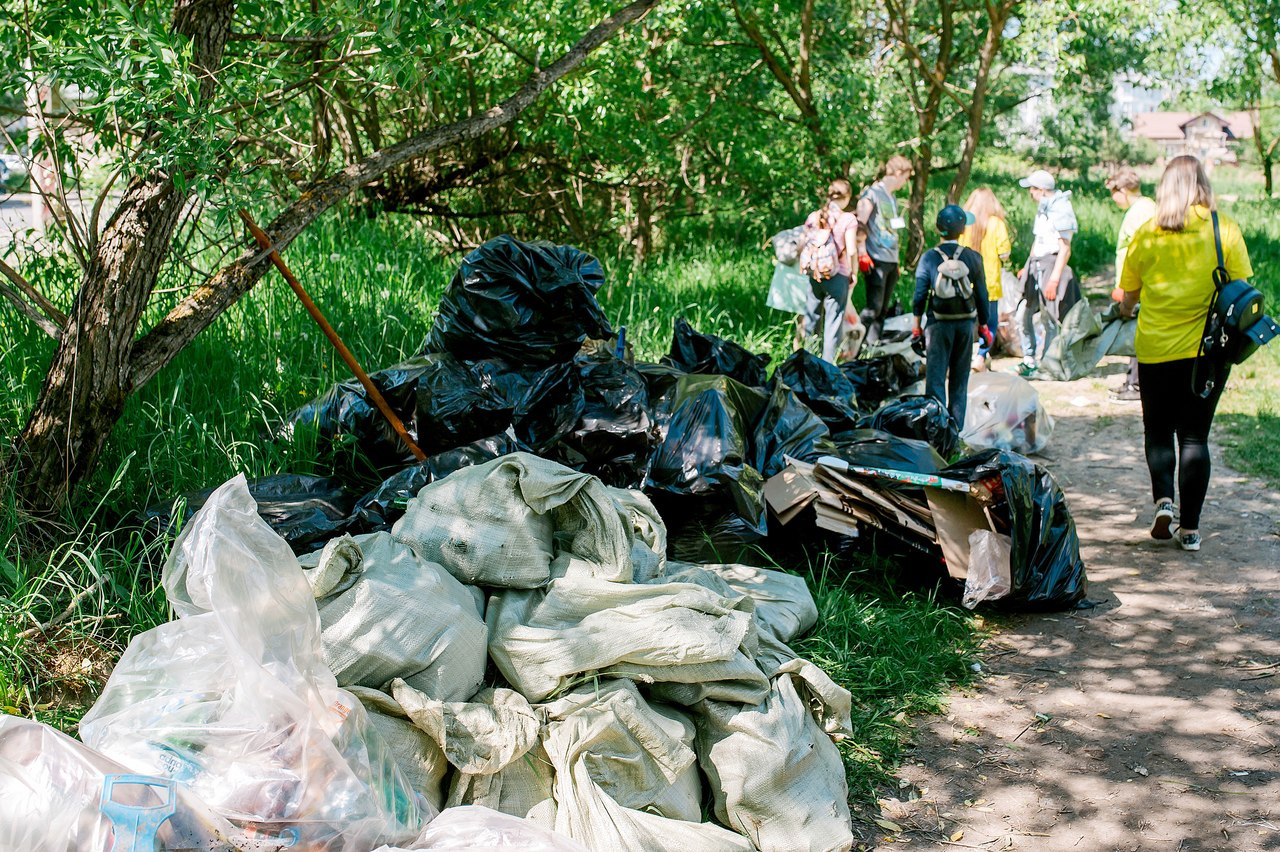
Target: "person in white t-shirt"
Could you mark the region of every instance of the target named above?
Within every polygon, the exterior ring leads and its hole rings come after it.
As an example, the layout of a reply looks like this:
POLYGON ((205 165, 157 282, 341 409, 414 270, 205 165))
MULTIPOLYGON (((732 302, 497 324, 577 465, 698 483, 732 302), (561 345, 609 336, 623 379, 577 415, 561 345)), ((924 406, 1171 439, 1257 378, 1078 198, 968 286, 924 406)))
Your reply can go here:
POLYGON ((1057 191, 1054 177, 1046 170, 1036 170, 1019 182, 1037 203, 1037 211, 1033 226, 1033 241, 1028 262, 1020 274, 1025 280, 1024 292, 1025 306, 1021 331, 1023 358, 1017 372, 1025 377, 1033 376, 1038 370, 1037 345, 1034 324, 1035 314, 1041 314, 1044 330, 1043 348, 1046 352, 1057 332, 1068 281, 1072 239, 1079 227, 1070 199, 1070 191, 1057 191))

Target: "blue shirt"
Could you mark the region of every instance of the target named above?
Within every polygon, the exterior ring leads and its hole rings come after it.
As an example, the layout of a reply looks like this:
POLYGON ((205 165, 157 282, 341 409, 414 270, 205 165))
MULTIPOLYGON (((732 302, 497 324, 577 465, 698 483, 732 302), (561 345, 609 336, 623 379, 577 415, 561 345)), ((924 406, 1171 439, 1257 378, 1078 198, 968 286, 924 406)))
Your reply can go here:
MULTIPOLYGON (((960 247, 956 240, 945 240, 937 247, 950 258, 958 257, 969 268, 969 279, 973 287, 977 321, 981 325, 988 325, 989 309, 983 262, 981 256, 972 249, 960 247)), ((925 316, 931 289, 942 260, 937 250, 929 249, 920 259, 916 272, 916 284, 912 307, 914 316, 925 316)), ((928 314, 932 321, 932 306, 928 305, 928 314)))

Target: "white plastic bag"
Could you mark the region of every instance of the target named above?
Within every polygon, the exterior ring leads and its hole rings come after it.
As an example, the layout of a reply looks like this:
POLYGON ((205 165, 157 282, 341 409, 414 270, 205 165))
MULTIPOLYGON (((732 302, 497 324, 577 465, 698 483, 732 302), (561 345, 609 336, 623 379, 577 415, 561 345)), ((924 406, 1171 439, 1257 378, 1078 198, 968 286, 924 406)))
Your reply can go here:
POLYGON ((399 852, 403 850, 434 850, 438 852, 530 852, 589 852, 587 848, 563 835, 520 818, 499 812, 483 806, 461 806, 446 809, 432 821, 417 840, 405 847, 382 847, 374 852, 399 852))
POLYGON ((219 487, 179 536, 164 570, 163 584, 180 619, 134 637, 99 698, 79 725, 84 742, 134 770, 182 781, 219 814, 261 836, 282 838, 314 850, 362 850, 416 836, 435 810, 408 785, 356 698, 338 687, 321 654, 319 618, 310 588, 289 546, 262 521, 242 475, 219 487))
POLYGON ((28 719, 0 714, 0 849, 27 852, 130 852, 134 849, 198 850, 227 850, 250 847, 231 825, 217 816, 187 790, 169 779, 135 776, 128 769, 50 727, 28 719), (143 813, 137 834, 129 831, 131 814, 143 813))
POLYGON ((487 662, 487 630, 470 591, 441 566, 423 559, 385 531, 357 537, 343 536, 327 543, 322 551, 302 557, 301 561, 318 603, 324 660, 342 686, 363 686, 384 691, 395 677, 434 698, 446 701, 464 701, 480 688, 487 662))
POLYGON ((1053 421, 1045 409, 1034 386, 1022 377, 1010 373, 990 371, 972 375, 969 380, 965 421, 961 439, 973 449, 997 448, 1027 454, 1041 451, 1047 444, 1053 432, 1053 421))
POLYGON ((1009 594, 1012 589, 1011 570, 1011 540, 1009 536, 996 533, 988 529, 976 529, 969 536, 970 552, 962 603, 966 608, 973 609, 982 601, 999 599, 1009 594))

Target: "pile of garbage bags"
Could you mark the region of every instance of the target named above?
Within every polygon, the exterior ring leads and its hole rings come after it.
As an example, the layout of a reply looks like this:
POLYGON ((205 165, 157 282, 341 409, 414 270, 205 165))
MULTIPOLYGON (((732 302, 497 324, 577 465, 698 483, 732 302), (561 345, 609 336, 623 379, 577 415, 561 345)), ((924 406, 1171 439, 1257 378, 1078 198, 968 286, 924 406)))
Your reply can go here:
POLYGON ((47 848, 71 837, 70 849, 108 849, 105 839, 144 812, 170 814, 158 827, 164 848, 368 850, 376 848, 478 848, 432 846, 436 823, 461 806, 480 806, 478 831, 528 833, 547 849, 732 850, 852 847, 844 765, 834 740, 849 734, 851 695, 787 646, 817 622, 817 607, 802 578, 746 565, 685 563, 667 559, 665 525, 645 496, 531 454, 515 453, 453 473, 423 488, 390 531, 335 538, 301 561, 261 517, 242 475, 214 490, 174 543, 161 578, 176 619, 134 638, 80 728, 81 744, 29 721, 0 722, 0 783, 17 791, 0 798, 0 840, 6 848, 47 848), (62 798, 39 803, 58 818, 43 825, 8 818, 52 783, 62 798), (129 798, 112 800, 110 778, 131 783, 129 798))
MULTIPOLYGON (((521 451, 556 461, 615 487, 639 489, 651 500, 666 524, 670 554, 691 561, 723 561, 767 541, 770 521, 762 485, 791 459, 808 462, 833 454, 865 465, 866 431, 930 445, 944 465, 973 450, 993 448, 1032 454, 1045 446, 1053 428, 1033 386, 1017 376, 989 372, 972 377, 966 424, 956 424, 942 405, 919 393, 924 361, 907 334, 894 332, 859 359, 835 366, 806 351, 796 351, 768 374, 769 358, 675 320, 670 351, 656 363, 636 362, 593 298, 603 279, 598 261, 574 248, 516 241, 504 235, 469 253, 441 300, 437 321, 418 355, 371 376, 428 458, 418 463, 378 414, 361 385, 347 380, 289 415, 281 433, 316 443, 328 477, 280 476, 249 484, 263 515, 299 554, 312 552, 337 535, 388 531, 420 489, 460 469, 521 451)), ((152 508, 147 519, 151 529, 178 528, 209 495, 205 491, 152 508)))

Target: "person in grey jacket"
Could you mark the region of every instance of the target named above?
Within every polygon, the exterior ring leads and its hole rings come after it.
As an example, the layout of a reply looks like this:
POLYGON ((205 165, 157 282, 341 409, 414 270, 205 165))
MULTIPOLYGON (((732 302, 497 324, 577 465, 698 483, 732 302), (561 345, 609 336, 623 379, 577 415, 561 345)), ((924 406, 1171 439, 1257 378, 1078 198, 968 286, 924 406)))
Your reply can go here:
POLYGON ((1033 226, 1033 241, 1028 262, 1020 274, 1024 281, 1025 307, 1020 335, 1023 353, 1019 374, 1025 377, 1032 377, 1038 370, 1038 362, 1034 320, 1036 313, 1040 313, 1044 328, 1043 350, 1047 352, 1063 315, 1059 312, 1069 306, 1064 303, 1070 273, 1068 266, 1071 253, 1071 241, 1079 226, 1070 199, 1071 192, 1057 191, 1054 177, 1046 170, 1036 170, 1019 182, 1037 203, 1037 211, 1033 226))
POLYGON ((975 321, 987 346, 991 346, 992 336, 988 328, 989 308, 983 260, 977 252, 957 243, 966 226, 973 223, 973 215, 953 203, 942 208, 936 218, 936 227, 943 239, 940 244, 924 253, 917 265, 912 309, 914 318, 912 337, 924 335, 926 344, 926 393, 942 402, 956 421, 958 429, 963 431, 967 404, 967 394, 975 321), (949 260, 959 260, 967 269, 967 276, 973 291, 968 299, 942 298, 935 288, 944 263, 949 260), (927 327, 922 330, 922 318, 928 313, 927 327))

